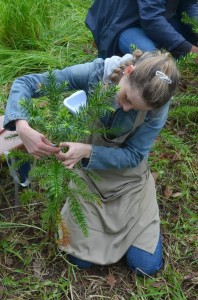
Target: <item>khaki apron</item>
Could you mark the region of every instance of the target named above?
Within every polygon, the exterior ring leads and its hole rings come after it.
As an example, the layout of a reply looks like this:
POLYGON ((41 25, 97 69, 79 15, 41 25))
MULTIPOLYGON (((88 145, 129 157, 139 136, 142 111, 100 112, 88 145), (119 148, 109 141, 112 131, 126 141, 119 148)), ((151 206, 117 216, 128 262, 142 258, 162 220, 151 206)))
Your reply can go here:
MULTIPOLYGON (((73 219, 69 209, 69 200, 68 198, 61 212, 62 217, 70 232, 71 238, 70 245, 66 247, 60 245, 60 249, 76 257, 93 263, 105 265, 117 262, 127 251, 130 246, 132 245, 151 253, 154 253, 159 237, 159 213, 156 198, 155 184, 148 167, 147 163, 144 159, 137 167, 118 170, 119 169, 89 171, 79 170, 78 173, 85 181, 90 192, 96 193, 100 196, 102 203, 102 207, 94 203, 87 202, 79 196, 79 200, 83 207, 87 222, 89 232, 88 237, 84 237, 81 230, 73 219)), ((132 134, 135 130, 144 120, 146 112, 138 112, 133 128, 129 133, 111 140, 105 137, 95 135, 89 138, 86 142, 96 145, 112 147, 120 147, 124 140, 132 134)), ((58 234, 62 237, 61 228, 58 234)), ((75 188, 74 182, 70 187, 75 188)))

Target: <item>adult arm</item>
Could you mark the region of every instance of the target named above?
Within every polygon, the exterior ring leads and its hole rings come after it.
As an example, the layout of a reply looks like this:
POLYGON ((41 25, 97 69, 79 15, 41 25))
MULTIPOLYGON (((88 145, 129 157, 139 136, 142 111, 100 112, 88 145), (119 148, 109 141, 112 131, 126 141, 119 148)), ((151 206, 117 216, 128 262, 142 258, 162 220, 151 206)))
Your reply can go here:
MULTIPOLYGON (((166 5, 164 0, 158 0, 160 1, 152 0, 137 0, 139 8, 140 20, 141 25, 144 30, 149 37, 157 44, 162 48, 166 49, 171 52, 176 56, 182 55, 191 51, 193 45, 184 38, 181 34, 177 32, 174 28, 168 21, 165 16, 166 10, 166 5)), ((195 3, 198 1, 186 1, 186 5, 189 4, 195 3)))
POLYGON ((92 145, 91 153, 89 159, 83 159, 82 164, 85 169, 96 169, 100 170, 111 169, 119 169, 132 168, 137 166, 148 154, 154 142, 160 131, 163 127, 166 121, 168 113, 170 102, 169 102, 161 108, 157 110, 149 111, 147 115, 143 124, 137 128, 133 136, 129 138, 121 148, 114 148, 92 145))
MULTIPOLYGON (((29 102, 33 98, 38 98, 44 95, 40 86, 43 85, 48 84, 48 72, 41 74, 32 74, 23 76, 16 79, 13 84, 11 88, 5 112, 5 116, 4 127, 8 130, 15 130, 15 120, 26 120, 28 123, 29 117, 26 112, 22 107, 19 102, 23 99, 29 102)), ((61 70, 57 70, 53 71, 56 79, 56 83, 59 84, 66 82, 68 83, 66 90, 75 90, 82 89, 88 92, 88 86, 90 74, 90 69, 93 68, 93 63, 87 63, 65 68, 66 69, 61 70)))
MULTIPOLYGON (((48 84, 48 72, 41 74, 33 74, 24 76, 19 78, 15 80, 11 88, 5 113, 4 127, 9 130, 17 130, 19 136, 23 142, 29 153, 33 154, 37 158, 44 156, 54 152, 57 152, 59 149, 53 147, 50 141, 49 141, 40 133, 31 128, 28 124, 29 117, 26 111, 21 107, 20 102, 23 98, 27 101, 31 101, 32 98, 37 98, 43 95, 42 91, 39 87, 44 84, 48 84)), ((62 70, 55 70, 54 73, 56 79, 56 83, 59 84, 66 82, 68 82, 67 89, 70 90, 82 89, 88 92, 88 88, 91 75, 93 71, 94 66, 93 62, 84 64, 68 67, 62 70)))

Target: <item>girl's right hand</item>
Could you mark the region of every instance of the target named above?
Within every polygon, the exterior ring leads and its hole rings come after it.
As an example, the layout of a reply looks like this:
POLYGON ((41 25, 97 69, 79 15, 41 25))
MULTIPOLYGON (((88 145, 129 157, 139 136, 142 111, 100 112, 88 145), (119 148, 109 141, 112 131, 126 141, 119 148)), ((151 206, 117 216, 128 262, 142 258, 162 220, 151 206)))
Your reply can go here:
POLYGON ((29 126, 26 120, 17 120, 16 123, 16 130, 19 136, 28 152, 29 153, 35 157, 35 158, 40 159, 41 157, 50 155, 54 153, 58 153, 61 149, 58 147, 54 147, 52 143, 47 139, 46 139, 44 135, 35 130, 29 126))

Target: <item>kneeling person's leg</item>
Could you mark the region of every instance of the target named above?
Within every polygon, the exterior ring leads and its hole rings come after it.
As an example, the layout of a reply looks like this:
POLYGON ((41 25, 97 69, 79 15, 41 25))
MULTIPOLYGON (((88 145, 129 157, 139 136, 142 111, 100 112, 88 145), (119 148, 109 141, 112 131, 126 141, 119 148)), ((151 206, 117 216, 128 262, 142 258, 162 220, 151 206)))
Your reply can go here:
POLYGON ((118 48, 121 53, 124 54, 133 52, 131 46, 134 46, 139 49, 143 51, 156 51, 157 48, 155 44, 146 34, 140 27, 131 27, 133 28, 129 28, 122 32, 119 38, 118 43, 118 48))
POLYGON ((139 275, 143 275, 145 274, 152 275, 156 272, 161 269, 163 265, 162 250, 162 239, 160 235, 160 237, 154 253, 152 254, 148 252, 134 246, 131 246, 128 250, 126 254, 126 258, 128 266, 139 275))
POLYGON ((81 269, 86 269, 90 268, 93 264, 90 262, 77 258, 69 254, 67 255, 69 262, 70 262, 75 265, 79 267, 81 269))

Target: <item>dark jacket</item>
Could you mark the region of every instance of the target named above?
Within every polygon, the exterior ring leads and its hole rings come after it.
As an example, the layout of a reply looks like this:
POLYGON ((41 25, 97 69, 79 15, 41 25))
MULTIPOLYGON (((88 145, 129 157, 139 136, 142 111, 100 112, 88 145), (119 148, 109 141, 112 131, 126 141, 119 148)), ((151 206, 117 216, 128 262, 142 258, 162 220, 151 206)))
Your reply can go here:
POLYGON ((114 54, 119 54, 116 47, 119 36, 122 31, 130 27, 139 26, 144 30, 148 37, 154 41, 160 47, 172 52, 176 51, 179 54, 188 53, 193 45, 185 39, 181 34, 177 32, 171 24, 171 19, 176 16, 181 19, 181 12, 186 11, 191 17, 195 17, 198 21, 198 7, 197 0, 151 0, 95 0, 88 12, 85 23, 92 33, 96 44, 97 45, 99 57, 105 58, 113 55, 114 54))

